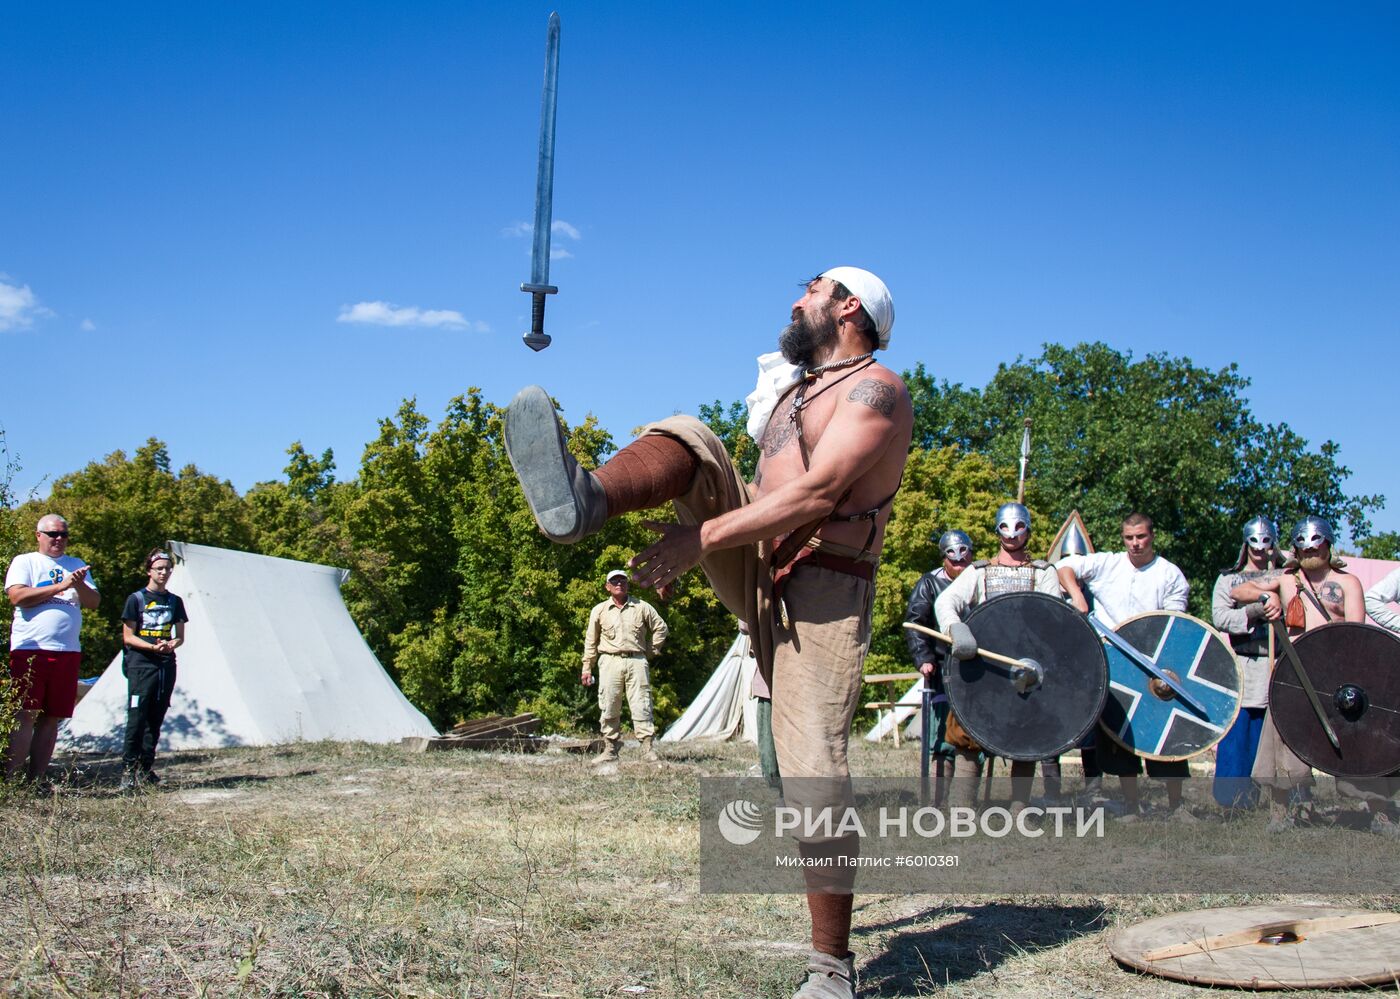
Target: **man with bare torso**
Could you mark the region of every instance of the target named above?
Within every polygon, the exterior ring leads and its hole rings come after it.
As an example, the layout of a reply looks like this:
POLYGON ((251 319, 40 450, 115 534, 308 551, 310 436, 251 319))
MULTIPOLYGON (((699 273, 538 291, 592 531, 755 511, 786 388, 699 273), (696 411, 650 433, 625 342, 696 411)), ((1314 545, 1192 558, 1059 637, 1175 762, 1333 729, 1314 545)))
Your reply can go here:
MULTIPOLYGON (((529 506, 546 537, 568 544, 598 530, 607 518, 673 501, 678 523, 647 522, 661 538, 630 561, 636 584, 661 589, 700 564, 722 602, 747 624, 772 702, 772 733, 787 806, 816 809, 849 801, 848 741, 869 644, 875 569, 911 442, 913 417, 907 390, 897 375, 874 360, 873 352, 887 347, 894 309, 884 282, 866 270, 838 266, 807 282, 779 342, 783 365, 774 354, 760 358, 760 386, 750 398, 750 430, 762 449, 754 484, 744 483, 716 435, 696 419, 679 415, 647 426, 640 437, 592 474, 578 467, 566 450, 552 403, 541 388, 527 387, 512 402, 506 418, 506 445, 529 506)), ((799 850, 820 866, 805 866, 813 934, 808 978, 795 995, 801 999, 841 999, 855 995, 854 956, 849 953, 853 881, 858 841, 853 835, 801 840, 799 850)))
MULTIPOLYGON (((1300 521, 1291 532, 1293 556, 1283 569, 1274 569, 1232 588, 1230 598, 1243 605, 1265 598, 1265 620, 1285 618, 1291 638, 1332 621, 1365 621, 1364 593, 1358 578, 1342 569, 1345 563, 1333 556, 1334 533, 1331 526, 1324 518, 1309 516, 1300 521)), ((1271 713, 1266 713, 1252 776, 1257 783, 1271 788, 1271 829, 1277 830, 1289 827, 1311 810, 1298 791, 1312 784, 1311 769, 1285 746, 1278 734, 1271 713)))

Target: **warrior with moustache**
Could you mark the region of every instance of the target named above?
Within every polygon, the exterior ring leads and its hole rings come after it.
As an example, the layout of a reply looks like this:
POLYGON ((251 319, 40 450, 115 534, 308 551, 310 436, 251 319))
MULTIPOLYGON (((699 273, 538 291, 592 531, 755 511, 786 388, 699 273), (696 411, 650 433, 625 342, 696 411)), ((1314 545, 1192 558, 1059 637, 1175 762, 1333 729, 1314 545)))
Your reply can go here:
MULTIPOLYGON (((1033 558, 1025 551, 1030 538, 1031 518, 1028 509, 1020 503, 1006 503, 997 511, 997 530, 1000 548, 993 560, 978 560, 934 601, 939 627, 952 638, 952 656, 965 661, 977 656, 977 641, 971 629, 962 621, 967 612, 980 603, 1009 593, 1042 592, 1062 599, 1063 591, 1053 564, 1033 558)), ((955 715, 949 715, 947 739, 956 749, 949 801, 954 807, 972 807, 979 778, 981 748, 956 721, 955 715)), ((1028 804, 1033 781, 1035 762, 1013 761, 1011 767, 1013 808, 1028 804)), ((1058 798, 1058 773, 1053 772, 1055 787, 1046 789, 1058 798)))

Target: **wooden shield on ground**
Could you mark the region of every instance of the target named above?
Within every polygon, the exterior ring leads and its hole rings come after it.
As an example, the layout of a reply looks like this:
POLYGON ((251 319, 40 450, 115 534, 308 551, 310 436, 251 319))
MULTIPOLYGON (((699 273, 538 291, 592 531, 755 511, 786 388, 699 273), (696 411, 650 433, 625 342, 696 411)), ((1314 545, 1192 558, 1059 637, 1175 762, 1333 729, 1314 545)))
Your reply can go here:
POLYGON ((1260 989, 1340 988, 1392 984, 1400 973, 1400 914, 1323 905, 1262 905, 1199 910, 1166 914, 1120 929, 1109 941, 1110 954, 1120 963, 1147 974, 1198 984, 1260 989))
POLYGON ((1270 686, 1269 709, 1284 744, 1309 765, 1336 777, 1362 779, 1386 776, 1400 770, 1400 637, 1376 626, 1351 622, 1331 622, 1293 639, 1293 644, 1341 747, 1334 749, 1289 661, 1280 649, 1270 686))
POLYGON ((981 649, 1014 658, 1034 660, 1041 672, 1039 684, 1022 690, 1009 667, 979 657, 965 661, 952 659, 944 665, 942 676, 952 709, 969 735, 990 753, 1013 760, 1032 761, 1052 757, 1078 745, 1099 718, 1107 691, 1107 669, 1101 642, 1083 615, 1061 600, 1046 594, 1029 592, 1008 594, 978 605, 965 618, 981 649))
POLYGON ((1228 640, 1204 621, 1179 612, 1163 611, 1136 616, 1121 623, 1114 632, 1161 669, 1170 673, 1206 709, 1204 716, 1173 695, 1163 698, 1153 691, 1150 682, 1154 677, 1120 650, 1106 644, 1110 687, 1100 727, 1116 742, 1137 755, 1153 760, 1184 760, 1205 751, 1220 740, 1233 723, 1239 711, 1242 692, 1241 671, 1228 640))

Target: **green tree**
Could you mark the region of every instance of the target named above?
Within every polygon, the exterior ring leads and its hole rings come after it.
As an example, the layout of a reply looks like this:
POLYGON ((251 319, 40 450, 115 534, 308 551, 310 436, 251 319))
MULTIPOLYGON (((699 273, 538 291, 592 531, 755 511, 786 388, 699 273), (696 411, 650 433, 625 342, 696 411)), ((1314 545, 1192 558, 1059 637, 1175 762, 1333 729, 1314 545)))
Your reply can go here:
POLYGON ((719 400, 711 404, 700 404, 698 411, 698 418, 709 427, 724 444, 728 452, 746 481, 752 481, 756 473, 759 455, 758 445, 747 432, 747 406, 741 401, 732 402, 726 410, 719 400))
POLYGON ((1368 558, 1395 561, 1400 559, 1400 533, 1394 532, 1385 532, 1377 534, 1370 535, 1359 540, 1359 555, 1364 558, 1368 558))
POLYGON ((1203 613, 1216 571, 1235 558, 1242 521, 1261 512, 1285 525, 1304 512, 1317 512, 1363 536, 1369 529, 1367 513, 1383 504, 1382 496, 1349 496, 1342 487, 1350 471, 1338 461, 1340 447, 1328 440, 1315 450, 1285 424, 1266 425, 1253 418, 1243 394, 1249 383, 1234 364, 1214 372, 1194 365, 1187 359, 1152 353, 1140 361, 1101 342, 1068 346, 1046 344, 1040 357, 1000 365, 991 382, 981 390, 935 381, 921 365, 905 376, 916 404, 916 442, 926 447, 953 443, 989 457, 1007 473, 1001 490, 1013 496, 1023 417, 1033 419, 1031 473, 1035 479, 1034 512, 1057 524, 1073 509, 1079 509, 1098 547, 1115 548, 1122 516, 1137 509, 1156 522, 1158 550, 1181 566, 1192 583, 1194 609, 1203 613))

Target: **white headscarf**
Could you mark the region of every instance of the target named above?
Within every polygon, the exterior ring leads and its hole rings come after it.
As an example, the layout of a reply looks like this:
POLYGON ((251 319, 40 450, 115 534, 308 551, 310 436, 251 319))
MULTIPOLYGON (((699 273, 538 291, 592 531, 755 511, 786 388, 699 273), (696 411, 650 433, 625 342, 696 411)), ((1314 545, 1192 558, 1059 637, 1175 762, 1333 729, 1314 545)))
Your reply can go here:
POLYGON ((880 278, 867 270, 850 266, 839 266, 823 272, 820 276, 842 284, 858 299, 874 323, 877 333, 879 349, 888 349, 894 318, 894 309, 888 288, 880 278))

